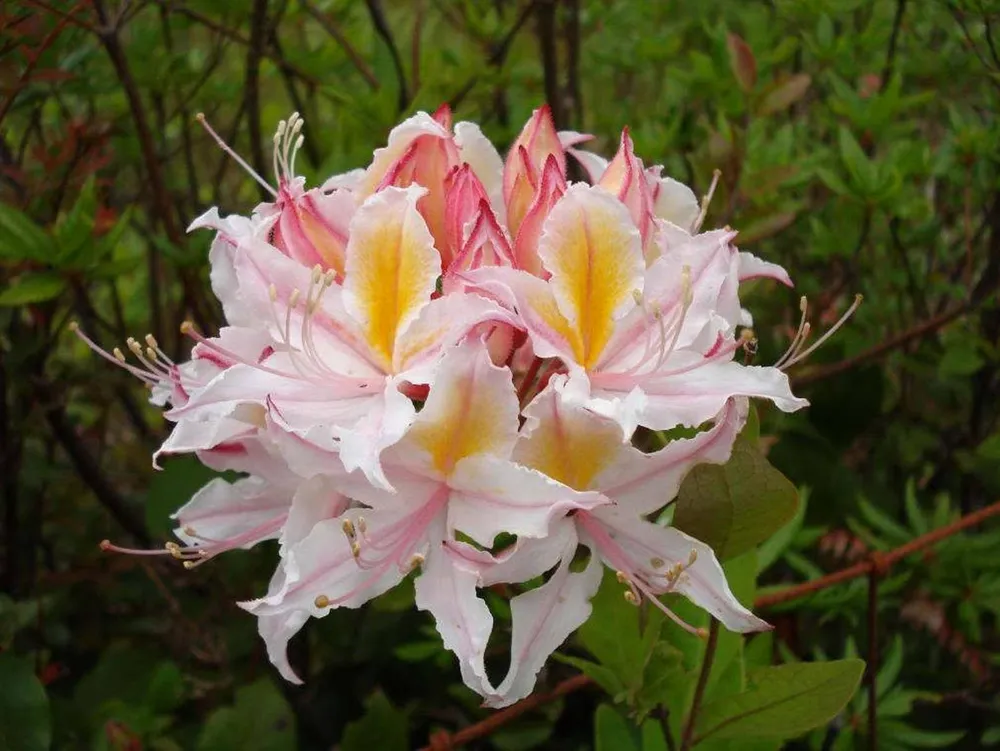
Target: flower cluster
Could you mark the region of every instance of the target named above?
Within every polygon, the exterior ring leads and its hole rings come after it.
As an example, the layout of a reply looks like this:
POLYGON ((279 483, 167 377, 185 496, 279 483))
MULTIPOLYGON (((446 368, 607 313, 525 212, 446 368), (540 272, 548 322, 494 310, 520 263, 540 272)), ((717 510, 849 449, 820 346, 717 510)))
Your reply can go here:
POLYGON ((790 285, 784 269, 736 249, 731 229, 700 232, 705 209, 688 188, 638 159, 627 130, 610 162, 580 148, 588 136, 556 130, 547 107, 534 113, 503 160, 474 123, 453 123, 449 110, 418 114, 397 126, 369 165, 308 190, 294 168, 303 122, 296 114, 279 125, 274 144, 275 187, 241 163, 274 197, 247 217, 208 212, 191 225, 217 232, 211 251, 211 282, 229 323, 213 338, 183 326, 195 343, 188 362, 174 363, 151 336, 104 355, 146 382, 174 429, 155 456, 192 452, 210 467, 247 473, 237 482, 214 479, 176 513, 178 539, 164 550, 192 568, 224 551, 277 539, 280 563, 265 595, 240 606, 257 617, 270 659, 286 679, 298 681, 286 657, 287 642, 308 620, 340 607, 357 607, 415 574, 416 605, 432 614, 445 645, 457 655, 464 681, 491 706, 503 706, 529 694, 545 660, 587 617, 605 565, 616 572, 629 602, 648 601, 679 621, 658 596, 679 592, 736 632, 768 628, 735 599, 709 546, 655 521, 692 465, 727 460, 753 397, 768 399, 786 412, 803 407, 780 368, 745 365, 735 355, 750 344, 749 317, 737 297, 740 281, 765 276, 790 285), (478 590, 502 583, 513 585, 510 667, 498 686, 490 681, 483 660, 494 619, 478 590), (698 428, 648 454, 631 445, 637 429, 650 434, 679 426, 698 428), (568 158, 589 181, 569 182, 568 158))

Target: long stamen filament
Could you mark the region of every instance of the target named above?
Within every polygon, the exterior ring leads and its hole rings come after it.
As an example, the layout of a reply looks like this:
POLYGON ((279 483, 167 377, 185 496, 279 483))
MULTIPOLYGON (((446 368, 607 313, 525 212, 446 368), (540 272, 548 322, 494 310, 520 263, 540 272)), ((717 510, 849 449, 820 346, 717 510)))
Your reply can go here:
POLYGON ((274 197, 278 197, 278 192, 270 185, 241 157, 224 141, 208 123, 203 113, 197 113, 196 118, 202 126, 215 141, 220 148, 243 168, 248 174, 274 197))
POLYGON ((860 306, 863 301, 863 295, 857 294, 853 303, 835 324, 826 332, 810 347, 804 351, 796 353, 793 357, 782 365, 783 368, 788 368, 802 361, 815 351, 841 328, 850 318, 860 306))
POLYGON ((692 234, 697 234, 701 228, 706 218, 708 210, 721 177, 721 172, 718 168, 713 171, 713 177, 708 191, 704 196, 702 200, 700 210, 692 227, 692 234))

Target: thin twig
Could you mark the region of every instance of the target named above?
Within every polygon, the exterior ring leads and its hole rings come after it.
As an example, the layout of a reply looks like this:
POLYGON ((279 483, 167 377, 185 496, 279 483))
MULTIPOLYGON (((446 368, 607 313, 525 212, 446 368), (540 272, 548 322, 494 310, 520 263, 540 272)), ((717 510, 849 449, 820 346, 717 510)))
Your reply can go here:
MULTIPOLYGON (((99 35, 125 92, 138 138, 143 159, 148 176, 155 214, 171 243, 179 247, 183 241, 183 236, 175 220, 170 199, 162 173, 160 160, 156 151, 146 112, 139 91, 120 42, 117 29, 109 29, 99 35)), ((152 244, 149 249, 148 262, 150 316, 152 333, 158 339, 163 340, 161 292, 162 277, 160 251, 152 244)), ((93 0, 93 5, 102 23, 107 25, 108 19, 103 0, 93 0)))
POLYGON ((557 130, 565 127, 562 98, 559 84, 558 61, 556 42, 556 0, 541 0, 536 7, 537 33, 540 49, 545 97, 550 107, 557 130))
MULTIPOLYGON (((521 11, 511 28, 494 49, 486 61, 490 67, 501 67, 517 34, 534 10, 538 0, 530 0, 521 11)), ((449 99, 449 105, 455 111, 475 86, 479 79, 479 75, 473 75, 454 96, 449 99)))
POLYGON ((324 13, 308 0, 299 0, 301 6, 341 47, 355 68, 373 90, 379 90, 380 84, 372 69, 364 59, 353 46, 348 38, 330 16, 324 13))
POLYGON ((132 536, 140 545, 149 546, 151 539, 141 518, 118 492, 102 471, 80 439, 61 405, 55 404, 47 409, 45 416, 53 435, 70 459, 77 473, 90 488, 99 502, 128 534, 132 536))
MULTIPOLYGON (((581 674, 562 681, 552 691, 542 694, 535 694, 489 716, 483 720, 446 737, 436 736, 447 743, 446 748, 457 747, 487 736, 521 715, 592 684, 592 679, 581 674)), ((432 751, 433 746, 426 746, 419 751, 432 751)))
MULTIPOLYGON (((263 136, 261 122, 260 89, 260 65, 267 43, 266 36, 268 24, 268 0, 254 0, 251 13, 250 26, 250 42, 247 51, 244 91, 245 110, 247 114, 250 145, 250 153, 253 166, 258 174, 267 175, 267 168, 263 148, 263 136)), ((268 201, 271 193, 261 185, 257 185, 261 200, 268 201)))
POLYGON ((874 565, 868 576, 868 659, 865 678, 867 687, 868 699, 867 717, 868 731, 868 746, 871 751, 877 751, 877 681, 879 660, 878 645, 878 583, 880 576, 880 571, 874 565))
POLYGON ((877 360, 891 352, 944 326, 968 312, 972 306, 972 301, 961 304, 952 309, 916 325, 897 335, 867 349, 848 359, 813 369, 801 375, 792 378, 793 384, 798 387, 810 385, 849 371, 853 369, 877 360))
POLYGON ((906 9, 907 0, 897 0, 896 9, 885 62, 880 83, 880 88, 886 86, 889 79, 893 74, 899 36, 902 24, 903 17, 906 9))
POLYGON ((755 600, 755 608, 766 608, 774 605, 799 599, 837 584, 867 575, 877 567, 888 568, 907 556, 931 546, 968 528, 976 525, 994 516, 1000 515, 1000 500, 950 524, 927 533, 887 553, 876 555, 851 566, 817 579, 759 596, 755 600))
POLYGON ((377 34, 381 37, 387 46, 390 53, 399 88, 397 103, 398 112, 403 113, 409 105, 411 98, 399 50, 381 4, 380 0, 364 0, 377 34))
POLYGON ((702 663, 701 670, 696 687, 691 706, 683 732, 680 751, 688 751, 693 747, 695 739, 694 734, 697 718, 711 672, 718 640, 719 624, 718 620, 712 619, 709 630, 708 638, 702 663))
MULTIPOLYGON (((993 504, 945 526, 921 536, 887 553, 876 553, 866 560, 824 577, 760 596, 755 601, 755 608, 766 608, 773 605, 798 599, 846 581, 868 575, 876 570, 882 577, 892 565, 906 557, 980 523, 994 516, 1000 515, 1000 500, 993 504)), ((561 682, 551 692, 531 696, 472 725, 453 735, 446 734, 435 736, 435 741, 443 745, 426 746, 420 751, 431 751, 435 748, 453 748, 489 735, 499 728, 523 714, 563 696, 593 684, 593 680, 584 675, 578 675, 561 682)), ((712 634, 718 632, 718 624, 713 621, 706 650, 707 655, 711 644, 712 634)), ((704 665, 699 684, 704 679, 705 670, 704 665)))

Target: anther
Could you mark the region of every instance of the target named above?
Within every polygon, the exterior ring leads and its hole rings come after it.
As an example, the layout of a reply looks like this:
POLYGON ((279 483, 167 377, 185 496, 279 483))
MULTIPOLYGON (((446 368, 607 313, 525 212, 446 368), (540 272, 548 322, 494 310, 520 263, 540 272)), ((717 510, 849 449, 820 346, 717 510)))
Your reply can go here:
POLYGON ((616 572, 616 577, 619 583, 624 585, 630 582, 629 578, 624 571, 620 570, 616 572))
POLYGON ((103 551, 107 552, 112 549, 112 543, 107 539, 103 539, 99 544, 99 548, 103 551))
POLYGON ((635 606, 639 606, 639 599, 632 590, 626 590, 623 594, 625 600, 630 604, 635 606))
POLYGON ((688 566, 693 566, 696 561, 698 557, 698 553, 696 549, 691 549, 688 560, 688 566))
POLYGON ((147 334, 144 339, 146 343, 150 348, 154 349, 158 349, 158 342, 152 334, 147 334))
POLYGON ((268 288, 268 293, 271 301, 276 303, 278 296, 277 289, 274 283, 271 283, 268 288))
POLYGON ((342 529, 345 534, 348 538, 352 539, 356 537, 356 532, 354 523, 349 519, 344 519, 342 523, 342 529))
POLYGON ((367 524, 366 520, 364 516, 359 516, 357 519, 357 527, 361 534, 364 535, 367 533, 367 524))
POLYGON ((185 320, 180 326, 180 332, 185 335, 188 335, 193 332, 194 326, 192 322, 185 320))
POLYGON ((409 566, 410 570, 415 570, 422 566, 425 561, 425 556, 419 553, 413 555, 410 560, 410 564, 409 566))
POLYGON ((320 594, 316 597, 314 601, 315 607, 322 609, 329 607, 331 603, 329 598, 325 595, 320 594))
POLYGON ((77 321, 74 320, 69 322, 68 327, 71 332, 75 333, 79 331, 79 325, 77 321))
POLYGON ((664 566, 665 562, 662 558, 656 557, 650 558, 650 566, 654 569, 658 569, 664 566))
POLYGON ((300 289, 294 288, 289 298, 288 304, 290 308, 294 308, 297 304, 301 295, 300 289))
POLYGON ((695 630, 695 634, 700 638, 704 640, 707 640, 709 633, 707 629, 700 627, 695 630))
POLYGON ((118 346, 113 349, 113 357, 120 362, 126 362, 126 358, 118 346))

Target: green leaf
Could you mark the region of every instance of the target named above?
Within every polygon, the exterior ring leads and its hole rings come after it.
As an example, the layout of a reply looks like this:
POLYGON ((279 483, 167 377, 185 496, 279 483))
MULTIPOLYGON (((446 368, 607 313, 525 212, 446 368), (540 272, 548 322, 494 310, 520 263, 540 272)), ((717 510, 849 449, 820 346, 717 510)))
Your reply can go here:
POLYGON ((40 261, 51 261, 55 253, 55 245, 51 237, 33 221, 22 212, 11 206, 0 203, 0 259, 15 261, 31 260, 40 261))
POLYGON ((757 63, 751 48, 741 37, 733 33, 728 33, 726 42, 729 53, 730 66, 735 78, 743 91, 749 93, 756 86, 757 76, 757 63))
POLYGON ((641 747, 642 751, 668 751, 668 745, 663 726, 658 720, 648 720, 641 725, 641 736, 642 740, 641 747))
POLYGON ((801 529, 804 521, 808 498, 807 489, 800 493, 798 506, 794 517, 784 526, 768 539, 762 543, 758 551, 758 574, 763 573, 780 558, 783 553, 789 548, 801 529))
POLYGON ((811 78, 808 74, 798 73, 777 84, 767 93, 763 97, 757 107, 756 112, 757 116, 767 116, 785 110, 804 96, 811 85, 811 78))
POLYGON ((853 180, 855 186, 861 194, 866 195, 875 189, 875 173, 874 166, 851 132, 846 127, 841 127, 838 132, 838 141, 841 158, 853 180))
POLYGON ((626 719, 610 705, 602 704, 598 708, 595 714, 595 751, 640 751, 637 747, 632 729, 626 719))
POLYGON ((366 707, 366 713, 358 720, 347 725, 340 746, 343 751, 371 751, 375 749, 387 751, 405 751, 409 748, 408 739, 408 719, 406 713, 395 708, 381 692, 377 692, 370 697, 366 707))
POLYGON ((710 545, 721 559, 735 557, 766 540, 794 517, 798 505, 796 488, 744 438, 740 436, 735 443, 730 460, 724 466, 701 465, 692 470, 685 479, 679 491, 673 523, 675 527, 710 545))
POLYGON ((65 288, 66 282, 59 274, 52 272, 33 272, 21 275, 5 289, 0 294, 0 306, 17 306, 47 301, 59 296, 65 288))
POLYGON ((35 675, 30 662, 8 653, 0 654, 0 747, 6 751, 44 751, 50 747, 52 733, 49 702, 45 689, 35 675))
POLYGON ((788 738, 797 736, 825 723, 842 710, 857 688, 864 669, 864 662, 856 658, 829 662, 792 664, 763 668, 750 674, 748 682, 751 687, 746 692, 706 703, 696 721, 696 735, 697 739, 754 738, 788 738))
POLYGON ((167 536, 174 524, 169 516, 190 500, 195 493, 211 480, 221 476, 218 472, 207 467, 191 454, 169 458, 164 464, 162 470, 152 475, 145 505, 145 514, 147 526, 153 535, 167 536))
POLYGON ((286 700, 270 680, 262 679, 250 685, 237 690, 234 704, 217 710, 209 717, 200 734, 197 747, 200 751, 244 751, 249 748, 258 751, 293 751, 297 748, 294 715, 286 700))
POLYGON ((599 590, 592 600, 593 611, 591 616, 578 631, 580 641, 602 666, 611 670, 625 688, 638 687, 641 683, 643 670, 650 655, 658 633, 653 635, 650 643, 643 639, 639 626, 639 609, 624 599, 624 589, 611 571, 606 571, 599 590))

